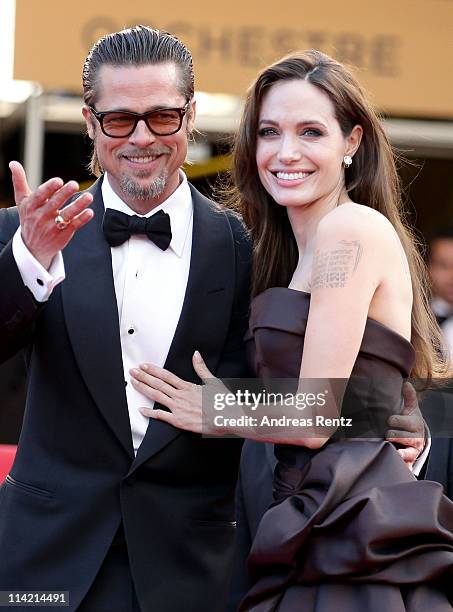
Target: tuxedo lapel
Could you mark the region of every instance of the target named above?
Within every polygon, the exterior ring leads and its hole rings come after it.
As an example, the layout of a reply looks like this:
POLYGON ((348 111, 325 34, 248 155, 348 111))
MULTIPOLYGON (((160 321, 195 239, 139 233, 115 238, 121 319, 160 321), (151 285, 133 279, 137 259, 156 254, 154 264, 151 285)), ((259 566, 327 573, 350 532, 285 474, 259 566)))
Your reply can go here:
MULTIPOLYGON (((192 355, 195 350, 199 350, 211 371, 215 372, 220 356, 222 346, 227 334, 234 292, 235 276, 235 253, 232 232, 228 219, 224 213, 214 208, 213 204, 191 186, 194 210, 192 247, 190 269, 186 291, 181 314, 166 362, 164 367, 183 379, 194 382, 199 382, 192 366, 192 355)), ((161 421, 150 420, 146 435, 140 447, 132 469, 136 468, 183 432, 161 421)))
POLYGON ((78 231, 64 251, 66 278, 62 285, 62 297, 66 323, 72 346, 81 374, 94 400, 105 419, 129 455, 134 457, 124 381, 124 377, 120 339, 117 305, 113 279, 110 248, 102 233, 102 221, 104 210, 101 189, 101 179, 90 189, 94 197, 92 207, 95 214, 94 219, 78 231))

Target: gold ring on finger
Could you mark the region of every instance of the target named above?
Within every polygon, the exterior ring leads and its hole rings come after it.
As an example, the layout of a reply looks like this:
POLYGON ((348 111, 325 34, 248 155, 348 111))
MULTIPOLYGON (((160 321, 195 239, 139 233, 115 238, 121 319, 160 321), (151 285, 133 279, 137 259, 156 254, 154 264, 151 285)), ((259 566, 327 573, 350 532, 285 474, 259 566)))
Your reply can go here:
POLYGON ((56 215, 54 219, 54 221, 56 225, 59 230, 64 230, 70 223, 71 222, 65 220, 61 214, 62 213, 58 210, 56 215))

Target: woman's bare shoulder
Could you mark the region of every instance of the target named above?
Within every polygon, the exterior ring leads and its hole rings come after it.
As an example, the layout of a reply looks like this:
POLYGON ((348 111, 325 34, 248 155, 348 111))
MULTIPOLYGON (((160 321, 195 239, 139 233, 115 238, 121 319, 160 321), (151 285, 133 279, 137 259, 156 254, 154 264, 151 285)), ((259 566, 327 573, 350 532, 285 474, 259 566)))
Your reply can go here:
POLYGON ((399 242, 395 229, 387 217, 378 211, 368 206, 352 202, 348 202, 337 207, 324 216, 318 226, 317 236, 318 240, 337 238, 340 239, 355 239, 360 238, 364 240, 371 241, 390 240, 399 242))

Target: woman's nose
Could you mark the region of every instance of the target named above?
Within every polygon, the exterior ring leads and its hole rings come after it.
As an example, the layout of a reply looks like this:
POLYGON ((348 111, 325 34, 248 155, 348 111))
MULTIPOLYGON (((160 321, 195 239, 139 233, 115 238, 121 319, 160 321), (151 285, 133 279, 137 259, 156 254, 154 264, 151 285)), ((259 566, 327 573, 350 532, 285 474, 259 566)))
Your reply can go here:
POLYGON ((299 161, 302 157, 303 154, 301 142, 296 138, 292 136, 286 136, 281 139, 280 143, 280 147, 278 153, 278 159, 283 163, 290 163, 295 161, 299 161))

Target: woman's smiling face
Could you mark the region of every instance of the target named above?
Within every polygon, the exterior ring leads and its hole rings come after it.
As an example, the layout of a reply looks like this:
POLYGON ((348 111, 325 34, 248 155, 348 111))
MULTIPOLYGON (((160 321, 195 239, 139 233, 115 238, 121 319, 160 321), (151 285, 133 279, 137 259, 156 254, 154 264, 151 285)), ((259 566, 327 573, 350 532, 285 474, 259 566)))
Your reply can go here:
POLYGON ((345 137, 335 116, 335 109, 329 97, 317 87, 310 83, 301 79, 279 81, 275 83, 263 97, 259 117, 256 152, 256 163, 261 182, 266 190, 279 205, 286 206, 304 206, 340 193, 344 184, 343 157, 349 153, 350 146, 349 137, 345 137))

